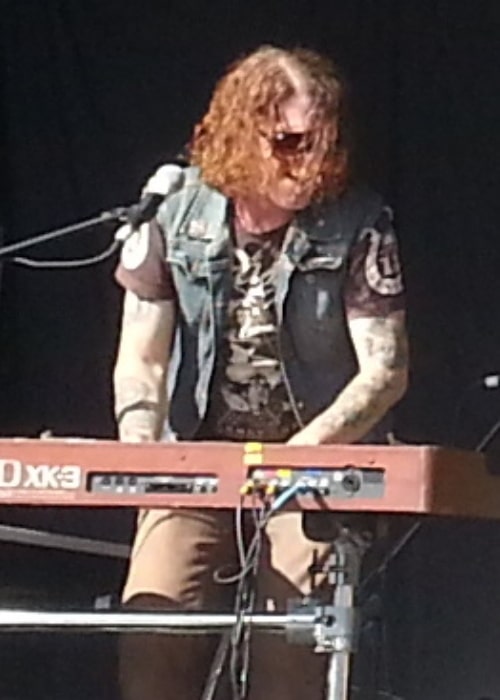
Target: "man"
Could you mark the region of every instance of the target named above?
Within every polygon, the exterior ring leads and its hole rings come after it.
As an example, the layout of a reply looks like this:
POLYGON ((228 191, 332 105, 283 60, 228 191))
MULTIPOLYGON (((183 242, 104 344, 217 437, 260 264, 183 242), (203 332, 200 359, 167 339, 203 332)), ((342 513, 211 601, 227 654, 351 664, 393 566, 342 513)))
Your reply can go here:
MULTIPOLYGON (((136 233, 125 247, 116 278, 126 288, 121 336, 115 371, 116 412, 121 440, 138 442, 162 439, 166 417, 169 435, 181 439, 282 442, 297 446, 384 440, 386 413, 404 393, 407 380, 407 357, 402 280, 390 210, 370 191, 349 186, 342 118, 342 88, 333 65, 313 52, 262 47, 231 67, 217 86, 205 117, 194 131, 184 186, 166 199, 153 222, 136 233)), ((233 514, 225 512, 153 511, 139 514, 137 533, 123 599, 136 608, 220 609, 226 589, 214 581, 214 571, 234 558, 233 514)), ((203 639, 156 636, 144 640, 129 636, 123 646, 124 691, 130 698, 199 698, 212 650, 203 639)), ((310 592, 309 568, 314 551, 324 555, 328 545, 309 541, 302 531, 300 514, 286 513, 272 517, 267 528, 257 588, 260 608, 284 610, 287 599, 310 592)), ((283 639, 264 636, 253 643, 249 695, 252 700, 320 700, 324 688, 323 660, 306 648, 289 646, 283 639)))

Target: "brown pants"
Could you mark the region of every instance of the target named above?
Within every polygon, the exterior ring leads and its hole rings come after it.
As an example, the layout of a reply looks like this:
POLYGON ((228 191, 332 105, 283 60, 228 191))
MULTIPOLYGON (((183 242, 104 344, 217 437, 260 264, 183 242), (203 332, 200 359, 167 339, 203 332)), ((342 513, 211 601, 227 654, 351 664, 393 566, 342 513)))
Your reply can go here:
MULTIPOLYGON (((231 565, 233 572, 236 560, 234 513, 230 511, 149 510, 141 512, 123 599, 126 604, 137 609, 159 608, 220 611, 232 608, 232 589, 215 582, 213 576, 216 568, 231 565)), ((122 689, 124 700, 199 700, 217 641, 208 636, 148 635, 125 634, 122 639, 120 659, 122 689)), ((257 611, 285 611, 288 600, 311 592, 309 569, 315 551, 321 559, 329 552, 329 545, 308 540, 302 530, 301 514, 281 513, 272 518, 266 529, 257 583, 258 597, 257 611)), ((289 645, 281 635, 254 634, 252 639, 249 700, 321 700, 324 696, 326 673, 326 659, 306 647, 289 645)))

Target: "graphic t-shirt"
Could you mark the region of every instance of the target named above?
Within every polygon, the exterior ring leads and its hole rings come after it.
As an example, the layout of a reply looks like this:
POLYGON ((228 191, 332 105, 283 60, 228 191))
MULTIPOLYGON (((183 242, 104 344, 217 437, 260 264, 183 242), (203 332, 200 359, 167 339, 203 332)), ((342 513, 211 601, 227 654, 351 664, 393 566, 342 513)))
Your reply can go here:
POLYGON ((211 399, 203 431, 217 439, 236 440, 282 441, 287 439, 297 427, 284 382, 274 301, 275 295, 275 274, 285 229, 262 234, 240 233, 236 234, 232 265, 233 277, 233 287, 227 311, 227 321, 223 348, 217 363, 211 399))

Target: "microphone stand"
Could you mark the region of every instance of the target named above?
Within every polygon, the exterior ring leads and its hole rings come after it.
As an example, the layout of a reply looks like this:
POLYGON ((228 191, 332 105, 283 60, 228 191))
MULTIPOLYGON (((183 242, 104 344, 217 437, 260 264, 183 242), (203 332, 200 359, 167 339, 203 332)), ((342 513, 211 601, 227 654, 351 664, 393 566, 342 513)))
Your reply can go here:
POLYGON ((475 447, 474 450, 478 452, 483 452, 486 448, 496 436, 500 430, 500 420, 497 420, 492 426, 480 441, 475 447))
MULTIPOLYGON (((462 392, 457 403, 454 415, 454 419, 451 428, 449 438, 449 444, 455 446, 461 413, 472 391, 478 389, 494 390, 500 388, 500 375, 497 373, 491 373, 468 384, 462 392)), ((480 452, 486 447, 500 429, 500 420, 491 429, 473 449, 480 452)))
POLYGON ((0 247, 0 259, 7 257, 9 254, 71 234, 85 230, 106 223, 118 221, 127 221, 129 217, 129 213, 134 207, 118 207, 109 211, 103 212, 98 216, 67 226, 20 241, 0 247))

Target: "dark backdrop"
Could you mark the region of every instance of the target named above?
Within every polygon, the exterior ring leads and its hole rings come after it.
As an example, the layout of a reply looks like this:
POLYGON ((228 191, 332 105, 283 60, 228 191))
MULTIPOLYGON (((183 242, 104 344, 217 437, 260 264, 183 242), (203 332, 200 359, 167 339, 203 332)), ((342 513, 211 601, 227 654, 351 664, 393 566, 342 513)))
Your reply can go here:
MULTIPOLYGON (((473 447, 500 415, 499 393, 469 386, 484 374, 499 371, 500 244, 497 240, 500 163, 500 103, 497 74, 500 55, 500 6, 497 0, 462 3, 451 0, 316 0, 234 2, 187 0, 175 4, 159 0, 2 0, 1 6, 0 219, 9 242, 86 218, 116 205, 133 201, 144 178, 187 139, 193 122, 203 114, 214 81, 230 59, 262 43, 306 44, 336 58, 349 84, 357 168, 395 207, 406 274, 412 355, 412 386, 398 413, 399 435, 414 442, 447 442, 473 447)), ((58 435, 112 437, 110 373, 117 335, 120 293, 112 280, 113 261, 82 270, 43 272, 6 264, 0 295, 0 434, 33 436, 48 428, 58 435)), ((399 623, 392 635, 403 652, 395 672, 403 691, 416 700, 473 698, 500 688, 500 676, 490 651, 498 642, 499 533, 495 524, 437 525, 419 536, 394 566, 390 589, 399 623)), ((128 539, 130 514, 17 513, 22 521, 87 532, 105 528, 107 535, 128 539)), ((112 232, 103 227, 31 250, 32 256, 69 258, 94 254, 108 245, 112 232)), ((2 517, 12 520, 17 515, 11 510, 2 517)), ((120 579, 121 568, 110 580, 120 579)))

